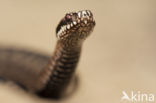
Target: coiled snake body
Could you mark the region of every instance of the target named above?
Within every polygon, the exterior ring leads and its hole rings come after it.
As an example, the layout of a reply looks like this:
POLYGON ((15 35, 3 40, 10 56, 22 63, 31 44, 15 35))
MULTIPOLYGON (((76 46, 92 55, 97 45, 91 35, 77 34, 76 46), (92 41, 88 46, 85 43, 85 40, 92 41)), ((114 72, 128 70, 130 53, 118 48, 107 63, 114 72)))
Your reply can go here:
POLYGON ((54 52, 51 58, 48 56, 43 55, 28 51, 16 49, 5 48, 1 48, 0 51, 0 77, 4 79, 9 81, 13 81, 18 84, 24 87, 24 88, 37 94, 44 97, 48 97, 53 98, 60 97, 66 89, 70 82, 72 77, 73 77, 75 69, 79 60, 80 55, 83 42, 90 34, 92 32, 95 25, 95 22, 92 15, 91 11, 87 10, 86 10, 81 11, 68 13, 62 19, 58 25, 56 29, 56 35, 58 39, 56 47, 54 52))

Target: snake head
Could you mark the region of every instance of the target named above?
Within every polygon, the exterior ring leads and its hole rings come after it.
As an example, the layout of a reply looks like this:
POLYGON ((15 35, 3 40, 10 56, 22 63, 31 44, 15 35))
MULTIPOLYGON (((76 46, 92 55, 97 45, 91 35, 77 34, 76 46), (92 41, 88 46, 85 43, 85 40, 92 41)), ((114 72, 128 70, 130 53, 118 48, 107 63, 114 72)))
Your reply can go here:
POLYGON ((66 38, 70 39, 72 38, 73 40, 73 38, 78 40, 82 40, 84 39, 92 32, 95 25, 95 21, 94 21, 92 12, 89 10, 82 10, 84 11, 73 12, 67 13, 62 19, 59 23, 56 29, 56 35, 58 38, 59 39, 68 39, 66 38))

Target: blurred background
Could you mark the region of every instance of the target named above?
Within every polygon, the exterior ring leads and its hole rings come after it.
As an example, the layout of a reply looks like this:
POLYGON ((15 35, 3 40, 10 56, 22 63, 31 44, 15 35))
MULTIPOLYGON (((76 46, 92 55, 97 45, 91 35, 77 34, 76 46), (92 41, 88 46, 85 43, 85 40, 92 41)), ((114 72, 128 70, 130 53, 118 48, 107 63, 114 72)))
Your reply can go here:
POLYGON ((72 96, 64 100, 59 101, 55 101, 51 100, 41 99, 23 91, 11 86, 7 86, 3 84, 0 84, 0 103, 70 103, 131 103, 127 101, 121 101, 121 97, 123 96, 122 91, 127 91, 125 92, 131 94, 131 91, 145 93, 149 94, 151 93, 156 95, 156 0, 65 0, 67 1, 59 0, 0 0, 0 45, 7 46, 12 46, 20 47, 28 49, 33 49, 44 52, 44 53, 51 54, 54 49, 56 42, 55 29, 60 19, 64 16, 66 12, 77 11, 87 9, 91 10, 93 12, 96 23, 96 26, 91 36, 86 40, 84 44, 80 62, 77 71, 80 77, 80 85, 78 91, 72 96))

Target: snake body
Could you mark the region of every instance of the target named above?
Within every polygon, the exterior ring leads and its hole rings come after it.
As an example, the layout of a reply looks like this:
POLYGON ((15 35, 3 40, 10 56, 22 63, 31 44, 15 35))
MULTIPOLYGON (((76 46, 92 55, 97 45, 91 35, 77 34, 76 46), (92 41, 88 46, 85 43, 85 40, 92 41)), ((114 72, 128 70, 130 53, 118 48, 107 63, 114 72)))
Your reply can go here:
POLYGON ((93 18, 93 14, 88 10, 82 10, 84 11, 73 12, 67 13, 61 20, 56 29, 56 35, 58 39, 54 53, 53 53, 51 58, 48 56, 41 54, 32 52, 25 50, 16 49, 4 48, 0 48, 0 78, 3 78, 4 80, 13 81, 18 84, 25 88, 25 89, 33 92, 43 97, 53 98, 57 98, 61 96, 65 91, 74 75, 75 70, 78 63, 81 51, 82 46, 84 41, 91 33, 92 32, 95 25, 95 22, 93 18))

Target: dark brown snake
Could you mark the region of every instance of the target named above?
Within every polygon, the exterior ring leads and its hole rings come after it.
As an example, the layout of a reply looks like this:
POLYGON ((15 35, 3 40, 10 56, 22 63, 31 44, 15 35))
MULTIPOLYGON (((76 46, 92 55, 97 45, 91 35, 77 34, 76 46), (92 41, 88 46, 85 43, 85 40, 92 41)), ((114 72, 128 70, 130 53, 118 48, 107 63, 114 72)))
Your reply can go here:
POLYGON ((80 55, 82 46, 84 41, 91 33, 92 32, 95 25, 95 22, 93 18, 93 14, 88 10, 84 10, 82 11, 67 13, 62 19, 58 25, 56 29, 56 35, 58 39, 55 50, 51 58, 48 56, 24 50, 7 48, 0 48, 0 77, 5 81, 12 81, 20 85, 26 89, 27 90, 35 93, 43 97, 53 98, 57 98, 62 96, 67 88, 74 74, 80 55))

